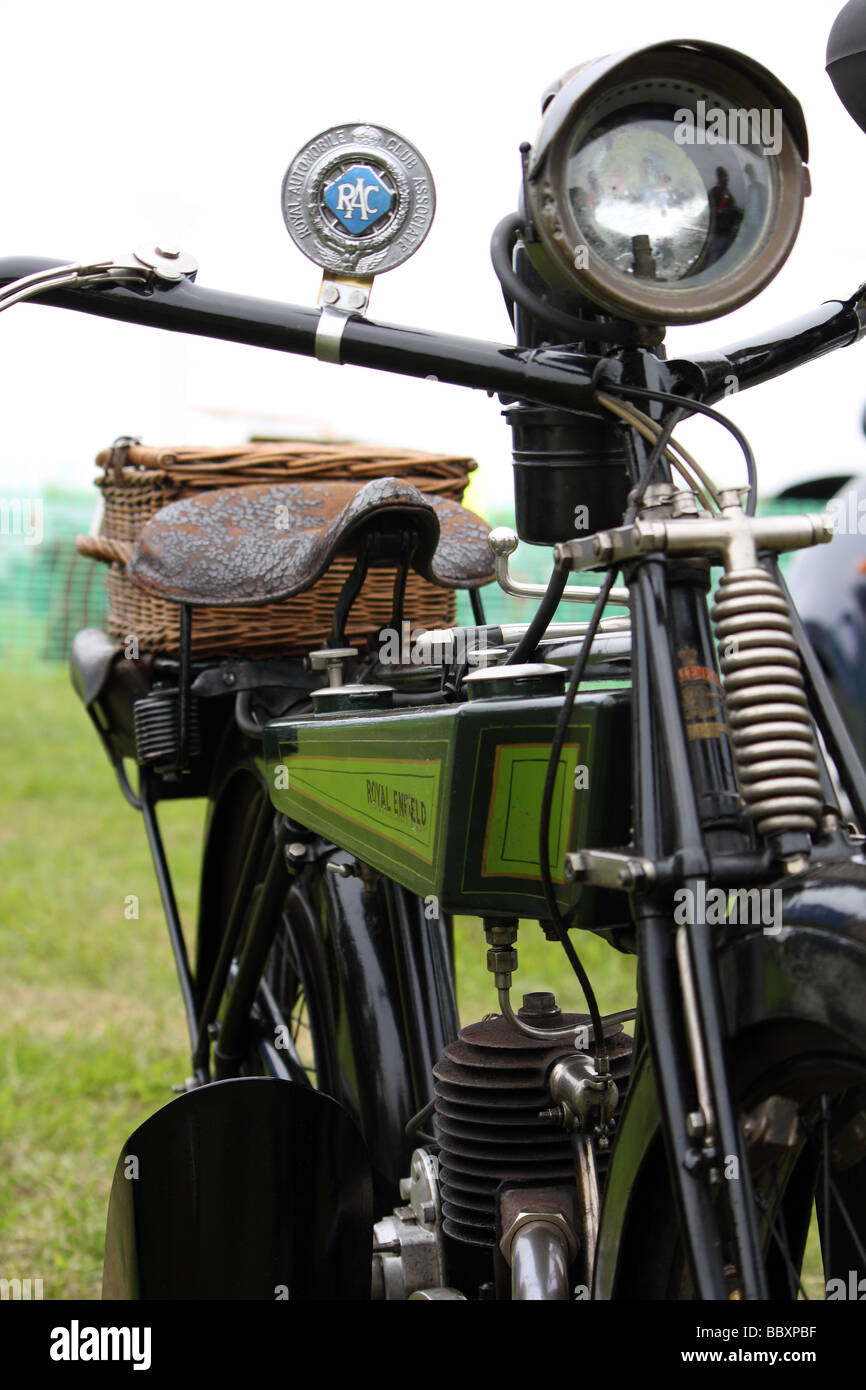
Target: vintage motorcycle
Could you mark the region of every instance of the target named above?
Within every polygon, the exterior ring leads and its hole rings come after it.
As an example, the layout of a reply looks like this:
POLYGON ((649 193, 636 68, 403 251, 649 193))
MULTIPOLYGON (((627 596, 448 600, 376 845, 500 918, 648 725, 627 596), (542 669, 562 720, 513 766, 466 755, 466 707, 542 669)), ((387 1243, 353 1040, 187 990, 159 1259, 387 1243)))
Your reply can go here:
MULTIPOLYGON (((125 577, 176 615, 173 642, 130 658, 118 637, 87 629, 73 645, 72 678, 150 843, 189 1024, 193 1062, 186 1090, 129 1137, 117 1165, 109 1213, 103 1294, 111 1299, 796 1299, 814 1205, 827 1287, 866 1271, 866 778, 778 568, 778 555, 832 539, 824 516, 756 516, 757 468, 744 435, 713 408, 733 378, 741 391, 861 337, 866 329, 863 290, 758 339, 702 357, 666 359, 664 326, 710 320, 744 303, 769 283, 793 247, 808 186, 806 125, 797 99, 763 66, 718 44, 676 40, 586 63, 545 93, 539 138, 523 148, 519 212, 495 228, 491 253, 516 333, 511 347, 382 325, 365 317, 372 279, 418 249, 433 213, 433 184, 421 155, 380 126, 335 126, 303 147, 282 184, 289 233, 324 272, 318 309, 253 300, 197 286, 192 258, 164 245, 89 267, 20 260, 0 262, 1 306, 32 298, 102 316, 486 390, 504 402, 513 434, 516 531, 488 529, 455 502, 398 477, 214 487, 160 508, 114 561, 125 577), (328 639, 306 657, 280 650, 202 657, 195 638, 204 610, 290 605, 342 564, 328 639), (351 616, 368 575, 394 573, 389 635, 412 623, 408 577, 472 595, 474 623, 426 629, 408 655, 385 660, 381 639, 351 646, 351 616), (195 968, 189 960, 158 825, 158 803, 181 795, 208 798, 195 968), (519 920, 530 918, 566 953, 586 998, 587 1013, 569 1015, 543 991, 512 1002, 519 920), (508 562, 519 541, 552 548, 554 571, 528 624, 486 623, 478 591, 493 578, 518 593, 508 562), (482 919, 498 1012, 460 1027, 455 999, 452 917, 462 912, 482 919), (638 957, 637 1009, 603 1017, 574 943, 585 930, 638 957), (673 436, 677 423, 698 412, 730 429, 744 453, 746 488, 721 488, 673 436), (587 621, 553 622, 567 601, 590 605, 587 621), (708 610, 712 566, 724 571, 708 610)), ((852 115, 865 129, 866 4, 856 0, 836 20, 828 54, 831 77, 852 115)))

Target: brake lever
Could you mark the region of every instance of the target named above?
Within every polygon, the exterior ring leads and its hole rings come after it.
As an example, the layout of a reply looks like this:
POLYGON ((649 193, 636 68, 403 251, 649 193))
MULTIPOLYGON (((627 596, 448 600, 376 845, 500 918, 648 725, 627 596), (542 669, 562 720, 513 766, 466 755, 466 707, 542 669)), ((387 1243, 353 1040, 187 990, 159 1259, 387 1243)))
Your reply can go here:
POLYGON ((60 265, 39 271, 8 284, 0 293, 0 311, 22 301, 61 289, 92 288, 101 284, 140 282, 144 287, 156 279, 175 284, 183 279, 194 280, 199 266, 192 256, 172 246, 157 245, 140 248, 129 255, 85 263, 60 265))

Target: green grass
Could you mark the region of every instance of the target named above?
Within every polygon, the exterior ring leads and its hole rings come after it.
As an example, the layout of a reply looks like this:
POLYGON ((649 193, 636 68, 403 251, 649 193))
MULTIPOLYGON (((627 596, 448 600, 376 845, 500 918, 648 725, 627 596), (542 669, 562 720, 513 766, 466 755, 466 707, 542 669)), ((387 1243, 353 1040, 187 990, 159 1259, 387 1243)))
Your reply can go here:
MULTIPOLYGON (((114 1165, 125 1136, 171 1097, 170 1086, 187 1074, 186 1033, 156 889, 138 816, 121 799, 108 762, 62 668, 0 677, 0 956, 3 966, 0 988, 0 1276, 42 1278, 46 1299, 99 1297, 105 1212, 114 1165), (126 916, 132 894, 138 897, 138 918, 126 916)), ((194 861, 202 810, 175 803, 163 818, 168 840, 176 827, 183 848, 177 859, 179 897, 188 911, 194 895, 194 861)))

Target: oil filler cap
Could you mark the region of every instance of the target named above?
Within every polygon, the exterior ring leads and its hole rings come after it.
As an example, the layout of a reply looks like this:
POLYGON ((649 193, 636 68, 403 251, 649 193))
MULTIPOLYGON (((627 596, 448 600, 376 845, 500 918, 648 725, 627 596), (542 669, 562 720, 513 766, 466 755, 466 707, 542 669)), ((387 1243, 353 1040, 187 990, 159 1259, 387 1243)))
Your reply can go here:
POLYGON ((536 698, 562 694, 564 683, 568 675, 566 668, 540 663, 523 663, 480 669, 469 674, 463 679, 469 699, 536 698))
POLYGON ((312 692, 312 700, 315 714, 320 715, 340 713, 351 713, 389 709, 393 707, 394 693, 393 687, 358 684, 348 684, 341 686, 323 688, 312 692))

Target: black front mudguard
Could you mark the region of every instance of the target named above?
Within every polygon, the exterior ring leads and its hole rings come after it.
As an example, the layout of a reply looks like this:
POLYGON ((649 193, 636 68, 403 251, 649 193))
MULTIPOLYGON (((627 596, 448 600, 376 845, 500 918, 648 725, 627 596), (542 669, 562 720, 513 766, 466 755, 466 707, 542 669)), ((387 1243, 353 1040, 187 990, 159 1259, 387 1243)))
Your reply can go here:
POLYGON ((113 1181, 107 1226, 103 1294, 106 1299, 181 1300, 362 1300, 370 1298, 372 1251, 372 1178, 366 1148, 344 1110, 324 1095, 286 1080, 245 1078, 218 1082, 184 1094, 153 1115, 130 1136, 120 1156, 113 1181))

